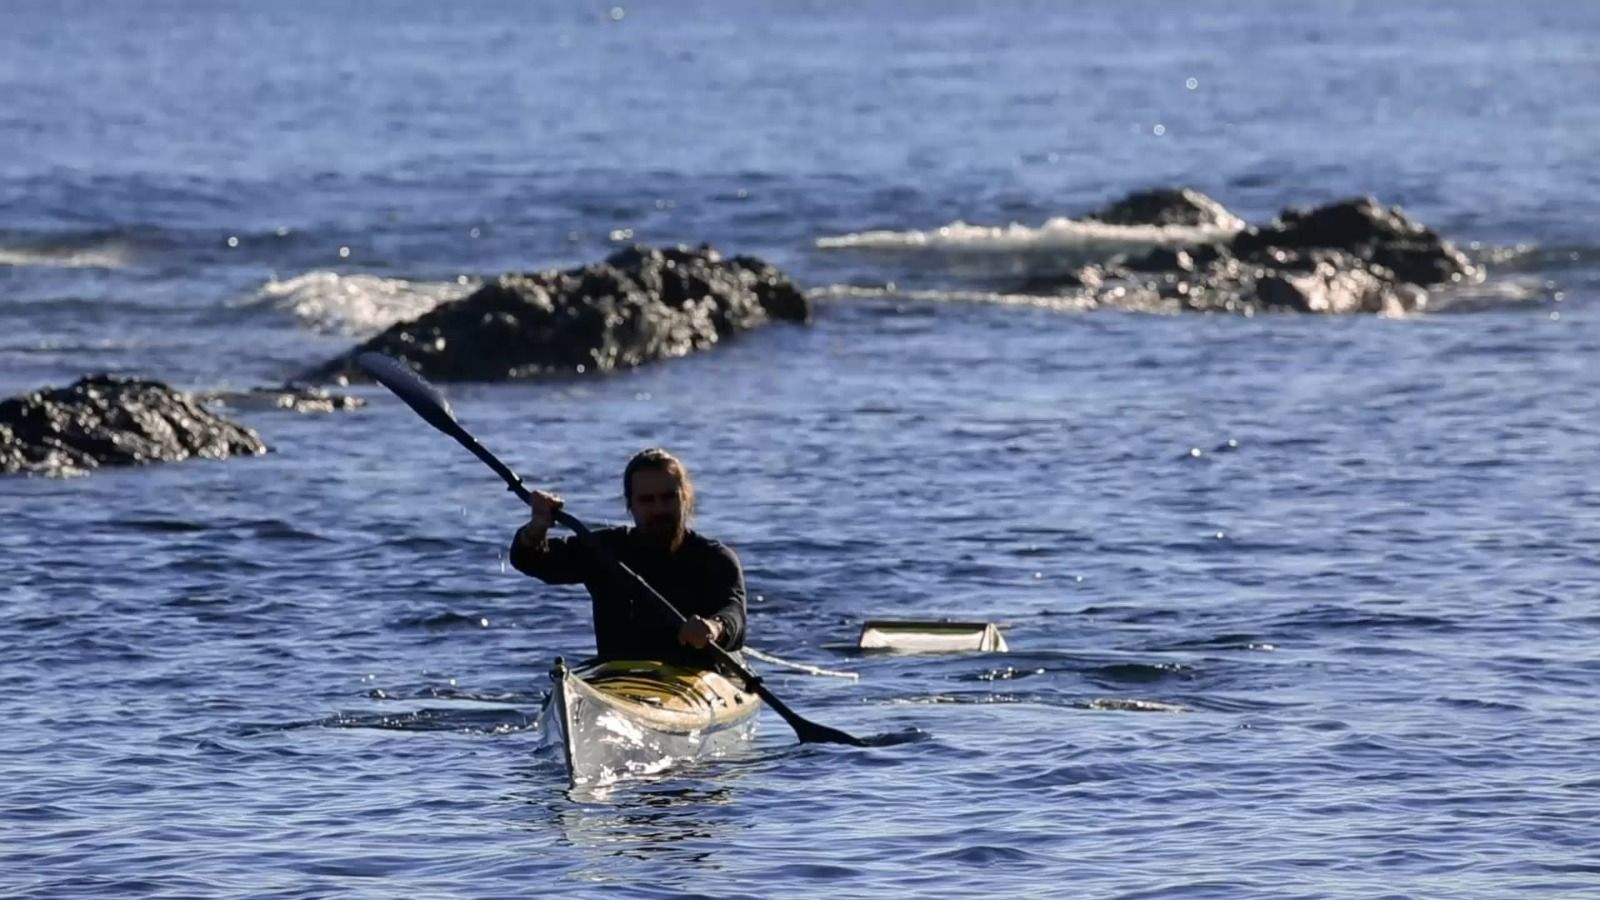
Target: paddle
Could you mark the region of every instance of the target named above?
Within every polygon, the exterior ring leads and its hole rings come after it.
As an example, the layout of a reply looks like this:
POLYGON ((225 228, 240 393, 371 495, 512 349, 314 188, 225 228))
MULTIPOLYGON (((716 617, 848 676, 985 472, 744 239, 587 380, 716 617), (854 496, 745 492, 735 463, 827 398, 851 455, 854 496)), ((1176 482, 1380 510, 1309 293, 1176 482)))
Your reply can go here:
MULTIPOLYGON (((476 440, 456 419, 445 398, 413 370, 393 358, 374 352, 363 352, 355 359, 359 367, 395 394, 432 426, 455 439, 497 473, 524 503, 532 504, 532 494, 516 474, 476 440)), ((809 721, 793 711, 767 688, 761 679, 734 659, 729 652, 713 643, 708 643, 707 648, 719 662, 742 679, 747 687, 768 703, 792 727, 801 743, 835 743, 867 747, 867 742, 835 729, 809 721)), ((601 546, 584 523, 564 511, 556 511, 555 520, 573 532, 606 563, 614 566, 638 584, 643 590, 681 623, 688 620, 679 610, 636 573, 601 546)))

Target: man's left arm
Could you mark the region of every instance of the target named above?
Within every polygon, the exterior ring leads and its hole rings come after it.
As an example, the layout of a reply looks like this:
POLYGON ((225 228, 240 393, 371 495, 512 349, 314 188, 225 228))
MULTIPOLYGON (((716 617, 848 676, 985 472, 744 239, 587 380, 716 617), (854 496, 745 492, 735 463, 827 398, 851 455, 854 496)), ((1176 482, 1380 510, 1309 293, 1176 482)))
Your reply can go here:
POLYGON ((712 588, 708 596, 715 599, 714 603, 708 600, 707 606, 711 611, 704 617, 717 623, 720 631, 715 640, 718 645, 728 650, 738 650, 745 642, 747 616, 746 591, 742 568, 737 556, 730 548, 718 545, 712 564, 712 588))
POLYGON ((708 639, 727 650, 736 650, 743 646, 746 629, 746 593, 741 564, 732 550, 717 543, 702 563, 704 567, 698 593, 698 601, 690 612, 694 613, 679 629, 679 643, 702 649, 708 639))

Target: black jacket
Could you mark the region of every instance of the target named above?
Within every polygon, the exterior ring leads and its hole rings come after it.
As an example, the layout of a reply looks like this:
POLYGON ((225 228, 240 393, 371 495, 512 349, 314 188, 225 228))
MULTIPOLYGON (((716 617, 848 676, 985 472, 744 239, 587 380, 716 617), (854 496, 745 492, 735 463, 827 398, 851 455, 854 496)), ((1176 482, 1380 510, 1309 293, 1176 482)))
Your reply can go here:
MULTIPOLYGON (((584 584, 592 598, 597 655, 604 659, 652 659, 673 662, 706 662, 703 652, 678 644, 679 622, 626 576, 604 562, 576 536, 546 539, 537 546, 526 546, 514 536, 509 559, 515 568, 548 584, 584 584)), ((744 643, 746 626, 746 597, 742 568, 736 554, 727 546, 689 530, 677 551, 669 552, 641 538, 634 529, 621 527, 593 530, 592 538, 651 585, 685 615, 719 620, 722 632, 717 645, 735 651, 744 643)))

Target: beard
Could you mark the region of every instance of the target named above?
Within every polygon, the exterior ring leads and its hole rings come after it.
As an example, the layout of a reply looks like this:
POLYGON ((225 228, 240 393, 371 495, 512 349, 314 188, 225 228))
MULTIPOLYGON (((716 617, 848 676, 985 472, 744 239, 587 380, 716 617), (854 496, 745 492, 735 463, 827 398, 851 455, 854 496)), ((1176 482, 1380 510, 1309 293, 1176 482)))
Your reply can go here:
POLYGON ((686 533, 686 523, 682 518, 673 516, 663 516, 646 521, 639 529, 643 536, 652 544, 667 550, 676 550, 683 541, 686 533))

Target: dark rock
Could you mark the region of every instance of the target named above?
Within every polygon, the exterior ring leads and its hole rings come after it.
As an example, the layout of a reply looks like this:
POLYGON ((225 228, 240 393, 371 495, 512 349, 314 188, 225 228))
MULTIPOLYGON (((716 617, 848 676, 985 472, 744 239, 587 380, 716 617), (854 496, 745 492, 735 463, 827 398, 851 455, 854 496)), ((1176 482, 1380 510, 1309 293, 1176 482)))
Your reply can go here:
MULTIPOLYGON (((1245 228, 1223 243, 1206 243, 1184 248, 1159 247, 1101 268, 1102 284, 1083 287, 1084 300, 1095 305, 1132 309, 1226 312, 1290 311, 1325 314, 1406 314, 1427 308, 1430 287, 1483 278, 1483 273, 1458 249, 1396 208, 1384 208, 1369 198, 1358 198, 1310 210, 1286 210, 1269 226, 1245 228)), ((1164 191, 1133 196, 1119 205, 1115 218, 1194 221, 1167 207, 1181 207, 1188 192, 1164 191)))
POLYGON ((739 255, 730 260, 727 264, 743 272, 741 278, 756 294, 759 304, 769 318, 807 325, 812 321, 813 312, 811 303, 790 278, 775 266, 754 257, 739 255))
MULTIPOLYGON (((1244 228, 1246 223, 1214 200, 1199 192, 1185 188, 1161 188, 1134 193, 1086 216, 1084 220, 1119 226, 1182 227, 1215 232, 1200 237, 1218 240, 1244 228)), ((1069 274, 1060 274, 1061 266, 1052 266, 1050 271, 1036 272, 1011 290, 1037 294, 1082 294, 1085 289, 1095 289, 1114 276, 1118 268, 1140 272, 1160 272, 1196 265, 1226 251, 1214 243, 1203 243, 1191 247, 1163 246, 1126 258, 1120 258, 1104 271, 1092 265, 1069 274), (1081 277, 1084 272, 1091 272, 1091 278, 1081 277)))
POLYGON ((80 474, 105 466, 120 466, 177 461, 195 457, 213 459, 265 453, 268 449, 255 432, 210 413, 195 399, 158 382, 103 375, 90 375, 65 388, 44 390, 0 402, 0 474, 27 473, 54 475, 80 474))
POLYGON ((1030 279, 1017 289, 1024 293, 1056 293, 1071 292, 1101 287, 1105 274, 1101 266, 1087 265, 1070 272, 1042 274, 1030 279))
POLYGON ((615 253, 603 263, 564 271, 501 276, 467 297, 444 304, 414 320, 394 326, 355 349, 307 373, 301 380, 321 382, 331 379, 366 380, 352 361, 360 352, 375 351, 404 360, 431 379, 493 381, 559 374, 610 372, 703 350, 734 334, 777 320, 810 322, 811 304, 789 278, 768 263, 744 256, 725 260, 711 247, 660 250, 635 246, 615 253))
POLYGON ((1161 188, 1134 193, 1091 214, 1085 218, 1109 224, 1130 226, 1137 225, 1209 227, 1225 230, 1236 230, 1243 227, 1245 223, 1215 200, 1199 192, 1186 188, 1161 188))
POLYGON ((1139 272, 1163 272, 1170 271, 1193 272, 1195 268, 1194 256, 1182 249, 1167 247, 1157 247, 1145 255, 1128 259, 1124 264, 1129 270, 1139 272))
POLYGON ((1462 281, 1479 275, 1467 256, 1431 230, 1409 219, 1399 208, 1383 208, 1371 197, 1344 200, 1312 210, 1285 210, 1274 224, 1261 228, 1251 228, 1233 237, 1230 250, 1242 258, 1263 261, 1275 251, 1308 248, 1330 248, 1343 250, 1364 261, 1380 265, 1393 272, 1397 280, 1425 286, 1462 281))
POLYGON ((1192 261, 1197 269, 1209 266, 1218 260, 1233 256, 1231 251, 1226 245, 1217 243, 1209 243, 1189 247, 1186 252, 1190 255, 1192 261))
POLYGON ((1383 283, 1359 270, 1341 271, 1328 267, 1301 275, 1273 273, 1256 282, 1256 296, 1262 306, 1268 309, 1278 308, 1307 313, 1347 313, 1382 310, 1383 283))
POLYGON ((1268 247, 1327 247, 1351 249, 1384 241, 1404 240, 1430 233, 1422 226, 1413 222, 1397 209, 1384 209, 1371 197, 1362 197, 1337 202, 1311 210, 1287 209, 1281 213, 1277 222, 1250 235, 1241 235, 1234 240, 1234 250, 1242 255, 1248 255, 1247 245, 1258 240, 1268 247))
POLYGON ((1367 257, 1371 263, 1382 266, 1392 271, 1397 280, 1420 285, 1438 285, 1452 283, 1468 283, 1482 278, 1482 272, 1457 248, 1430 232, 1425 239, 1382 243, 1373 248, 1367 257))

